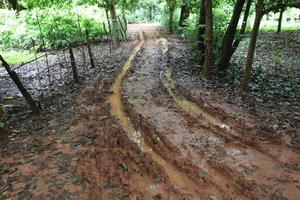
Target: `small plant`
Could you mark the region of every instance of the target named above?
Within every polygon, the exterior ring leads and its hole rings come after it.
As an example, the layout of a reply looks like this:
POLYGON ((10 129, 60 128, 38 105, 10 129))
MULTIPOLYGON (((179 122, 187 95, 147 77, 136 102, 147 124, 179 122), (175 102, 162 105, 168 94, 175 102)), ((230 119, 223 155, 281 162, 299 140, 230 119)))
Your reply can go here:
POLYGON ((241 177, 238 177, 235 182, 237 183, 235 184, 241 185, 242 183, 242 181, 241 177))
POLYGON ((235 111, 237 112, 233 112, 235 113, 233 114, 235 118, 240 118, 241 117, 241 113, 239 111, 235 111))
POLYGON ((198 172, 199 179, 200 178, 204 178, 208 176, 207 172, 200 170, 202 171, 198 172))
POLYGON ((151 139, 153 143, 156 143, 159 137, 156 133, 152 133, 151 135, 151 139))

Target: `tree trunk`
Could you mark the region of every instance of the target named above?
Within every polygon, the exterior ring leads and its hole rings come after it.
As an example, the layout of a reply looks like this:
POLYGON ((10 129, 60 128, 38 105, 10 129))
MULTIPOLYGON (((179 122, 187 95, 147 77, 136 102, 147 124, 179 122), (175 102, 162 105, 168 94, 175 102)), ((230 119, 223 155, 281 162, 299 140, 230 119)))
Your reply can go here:
POLYGON ((181 12, 179 22, 179 27, 183 27, 187 26, 185 24, 185 22, 188 18, 190 14, 190 10, 189 6, 187 2, 187 0, 184 0, 182 5, 181 8, 181 12))
POLYGON ((251 35, 250 43, 248 49, 247 59, 246 61, 244 73, 244 77, 241 86, 241 92, 246 92, 248 88, 249 83, 251 78, 251 74, 253 62, 255 51, 257 39, 259 31, 260 25, 263 15, 263 8, 264 10, 263 0, 258 0, 257 3, 256 7, 256 11, 255 20, 253 28, 251 35))
POLYGON ((233 51, 231 53, 230 60, 233 54, 236 50, 238 48, 239 44, 241 41, 245 33, 247 25, 249 15, 252 2, 252 0, 248 0, 247 3, 244 14, 244 16, 241 29, 240 30, 239 37, 237 37, 237 38, 234 42, 233 47, 233 51))
POLYGON ((200 60, 199 58, 200 63, 198 64, 203 65, 205 61, 205 29, 206 31, 205 24, 205 0, 200 0, 200 2, 201 8, 200 6, 199 20, 198 27, 199 25, 198 32, 198 40, 197 45, 200 52, 200 60))
POLYGON ((212 5, 212 0, 205 0, 205 10, 206 18, 205 16, 206 26, 206 40, 205 56, 204 73, 204 77, 207 79, 211 79, 211 72, 214 60, 213 55, 213 24, 212 5))
POLYGON ((237 0, 235 5, 231 19, 228 27, 225 33, 222 44, 221 51, 220 59, 218 64, 219 70, 224 71, 228 68, 230 61, 231 57, 231 53, 233 50, 233 44, 236 33, 237 28, 240 17, 245 1, 246 0, 237 0))
POLYGON ((150 6, 149 7, 149 21, 152 22, 153 20, 153 9, 152 5, 150 6))
POLYGON ((85 33, 86 33, 86 37, 88 52, 90 60, 91 68, 94 68, 95 66, 94 60, 93 56, 92 49, 89 37, 89 32, 86 28, 85 33))
POLYGON ((170 30, 168 30, 171 35, 173 32, 173 20, 174 14, 176 7, 176 1, 174 0, 167 0, 167 5, 169 13, 169 25, 168 29, 170 30))
POLYGON ((11 8, 16 11, 18 6, 18 1, 16 0, 9 0, 10 5, 11 3, 11 8))
POLYGON ((169 33, 172 34, 173 32, 173 22, 174 10, 172 9, 170 9, 169 14, 169 33))
POLYGON ((80 82, 78 74, 78 72, 77 68, 74 54, 72 49, 70 46, 69 51, 70 55, 71 65, 73 76, 74 79, 76 83, 79 83, 80 82))
POLYGON ((0 0, 0 8, 3 9, 5 8, 5 4, 4 0, 0 0))
POLYGON ((229 65, 231 59, 234 53, 238 47, 243 38, 244 35, 246 30, 247 24, 248 19, 249 15, 252 2, 252 0, 248 0, 247 3, 244 14, 243 22, 242 23, 242 27, 241 27, 239 35, 234 42, 233 45, 232 52, 231 50, 230 55, 228 59, 228 64, 226 65, 229 65))
POLYGON ((282 8, 280 11, 280 14, 278 22, 278 26, 277 33, 280 33, 281 32, 282 22, 283 15, 284 11, 282 8))
POLYGON ((23 96, 30 107, 32 111, 33 114, 36 115, 40 114, 40 111, 38 106, 36 102, 35 102, 30 94, 26 88, 22 83, 17 73, 13 70, 12 71, 9 65, 0 54, 0 60, 2 63, 2 64, 13 81, 23 96))
MULTIPOLYGON (((113 41, 112 30, 110 21, 108 11, 109 10, 105 9, 107 19, 108 27, 109 35, 112 42, 113 44, 113 41)), ((105 26, 105 23, 104 24, 105 26)))
POLYGON ((119 30, 119 26, 118 22, 117 17, 115 6, 115 2, 113 1, 109 1, 108 6, 110 12, 112 23, 112 35, 113 41, 115 45, 115 46, 119 46, 120 45, 119 30))

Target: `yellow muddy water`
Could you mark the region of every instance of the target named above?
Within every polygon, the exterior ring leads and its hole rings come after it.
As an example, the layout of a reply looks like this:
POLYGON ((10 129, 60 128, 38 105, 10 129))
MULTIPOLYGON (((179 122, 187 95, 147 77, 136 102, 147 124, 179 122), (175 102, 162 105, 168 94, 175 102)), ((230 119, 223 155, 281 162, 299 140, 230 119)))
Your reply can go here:
POLYGON ((221 122, 221 120, 215 117, 207 112, 201 108, 195 103, 190 101, 183 97, 179 96, 176 95, 173 91, 175 88, 175 82, 172 78, 172 72, 171 68, 169 68, 165 71, 164 78, 165 76, 165 80, 162 80, 164 86, 172 97, 178 106, 184 110, 185 111, 190 113, 194 113, 203 117, 207 122, 216 126, 230 130, 230 127, 227 125, 221 122))
MULTIPOLYGON (((293 177, 294 180, 300 180, 300 175, 298 171, 294 171, 288 172, 284 169, 274 166, 286 163, 292 162, 295 160, 299 160, 299 155, 289 149, 282 147, 277 153, 275 152, 276 148, 269 148, 268 153, 276 155, 276 156, 281 155, 278 161, 273 159, 251 147, 246 147, 241 150, 244 155, 249 155, 246 160, 241 159, 245 164, 250 163, 258 167, 254 173, 246 175, 249 180, 254 180, 258 183, 268 185, 274 184, 269 177, 293 177), (289 159, 282 159, 283 156, 289 159)), ((234 129, 221 122, 221 120, 215 117, 208 113, 200 107, 195 103, 188 100, 184 96, 179 95, 174 92, 176 88, 175 82, 172 78, 172 71, 169 67, 162 75, 162 82, 165 88, 172 97, 176 103, 180 108, 186 112, 195 114, 203 117, 207 122, 220 127, 226 129, 231 132, 234 132, 234 129)), ((298 199, 299 195, 299 190, 296 185, 291 182, 290 183, 280 184, 281 190, 285 197, 288 197, 288 199, 298 199)))
MULTIPOLYGON (((142 34, 140 34, 140 42, 136 46, 128 59, 124 65, 121 72, 116 78, 114 84, 112 85, 111 90, 114 93, 108 98, 108 103, 110 103, 112 110, 112 114, 116 117, 123 128, 127 133, 129 138, 133 141, 137 143, 138 146, 142 151, 150 154, 152 159, 163 168, 166 174, 174 185, 176 187, 184 192, 189 194, 193 196, 197 195, 200 188, 184 174, 182 173, 169 163, 165 161, 162 157, 152 150, 152 148, 146 144, 142 137, 141 133, 137 130, 135 130, 129 118, 125 112, 124 113, 123 106, 121 100, 121 87, 123 78, 131 67, 134 59, 137 53, 142 47, 144 43, 144 38, 142 34)), ((157 191, 158 194, 162 191, 157 191)))

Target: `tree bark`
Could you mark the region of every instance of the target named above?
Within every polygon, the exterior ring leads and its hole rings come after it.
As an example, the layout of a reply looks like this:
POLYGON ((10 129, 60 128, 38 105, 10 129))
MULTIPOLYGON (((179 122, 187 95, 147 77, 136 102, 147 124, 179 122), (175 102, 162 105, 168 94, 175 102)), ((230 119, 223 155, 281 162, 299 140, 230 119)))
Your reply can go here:
POLYGON ((205 23, 205 0, 200 0, 200 2, 199 2, 201 7, 200 8, 199 18, 198 29, 198 39, 197 45, 200 52, 200 56, 199 63, 201 65, 203 65, 205 61, 205 30, 206 32, 205 23))
POLYGON ((87 30, 85 30, 86 36, 87 45, 88 49, 88 52, 90 60, 91 68, 94 68, 95 66, 94 60, 93 56, 92 49, 89 37, 89 31, 87 30))
POLYGON ((232 46, 233 46, 231 53, 230 51, 230 57, 229 55, 227 62, 229 63, 226 65, 229 65, 231 59, 234 53, 238 47, 244 36, 246 30, 247 24, 248 19, 249 15, 252 2, 252 0, 248 0, 247 3, 244 14, 244 16, 241 29, 240 30, 239 35, 235 40, 232 46))
POLYGON ((176 1, 174 0, 167 0, 167 5, 169 13, 169 25, 168 29, 170 30, 168 30, 171 35, 173 32, 173 21, 174 13, 176 6, 176 1))
POLYGON ((153 9, 152 5, 150 6, 149 7, 149 21, 152 22, 153 20, 153 9))
POLYGON ((12 9, 16 11, 18 6, 18 1, 16 0, 9 0, 9 2, 11 6, 12 9))
POLYGON ((0 60, 2 63, 7 72, 14 82, 30 107, 32 111, 33 114, 36 115, 40 114, 40 111, 37 104, 33 99, 29 92, 28 91, 24 86, 21 81, 17 73, 13 70, 12 71, 9 65, 0 54, 0 60))
POLYGON ((205 0, 205 10, 206 18, 205 16, 206 26, 206 38, 205 43, 206 41, 205 56, 204 73, 204 77, 207 79, 211 79, 211 72, 214 60, 213 53, 213 24, 212 5, 212 0, 205 0))
POLYGON ((230 60, 233 54, 236 50, 238 48, 239 44, 241 41, 246 31, 247 24, 249 15, 252 2, 252 0, 247 0, 247 4, 245 9, 244 16, 241 29, 240 30, 239 37, 237 37, 237 38, 234 42, 233 47, 233 51, 231 53, 230 60))
POLYGON ((275 10, 282 9, 289 7, 299 8, 300 10, 300 1, 290 3, 288 2, 283 3, 282 1, 278 2, 277 2, 270 6, 264 9, 264 14, 268 14, 273 11, 275 10))
POLYGON ((69 51, 70 55, 71 65, 73 76, 75 82, 78 83, 80 82, 78 74, 78 72, 77 68, 74 54, 72 49, 70 46, 69 51))
POLYGON ((113 41, 115 45, 115 46, 119 46, 120 44, 119 32, 119 28, 117 16, 115 6, 115 1, 113 0, 109 0, 107 4, 108 6, 108 8, 110 12, 112 23, 112 35, 113 41))
POLYGON ((245 1, 246 0, 237 0, 235 5, 231 19, 228 27, 225 33, 222 44, 221 50, 220 59, 218 64, 219 70, 224 71, 228 68, 230 61, 231 57, 231 53, 233 50, 233 44, 236 33, 237 28, 240 17, 245 1))
POLYGON ((187 1, 188 0, 184 0, 182 6, 181 5, 181 10, 179 22, 179 27, 183 27, 187 26, 185 25, 185 21, 189 18, 190 13, 190 9, 188 4, 187 1))
POLYGON ((282 8, 280 11, 280 15, 278 21, 278 26, 277 33, 280 33, 281 32, 282 22, 283 15, 284 11, 282 8))
POLYGON ((173 22, 174 10, 170 9, 169 14, 169 33, 172 34, 173 32, 173 22))
POLYGON ((259 31, 260 25, 264 12, 263 13, 264 9, 263 0, 258 0, 256 6, 256 11, 255 20, 253 28, 251 35, 250 43, 248 48, 248 52, 246 61, 244 73, 244 77, 242 81, 241 87, 241 91, 242 93, 247 91, 251 77, 251 74, 254 57, 257 39, 259 31))

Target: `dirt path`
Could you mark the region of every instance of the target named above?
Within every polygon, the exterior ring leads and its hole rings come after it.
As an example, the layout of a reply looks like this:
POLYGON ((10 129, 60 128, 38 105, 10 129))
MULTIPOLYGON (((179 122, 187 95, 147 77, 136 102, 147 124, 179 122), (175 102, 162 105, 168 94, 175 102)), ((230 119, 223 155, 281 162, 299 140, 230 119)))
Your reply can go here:
POLYGON ((104 71, 88 83, 84 83, 84 88, 80 93, 76 92, 72 93, 72 106, 52 116, 42 116, 43 120, 28 118, 23 119, 18 127, 14 127, 15 135, 10 142, 0 149, 0 199, 81 199, 96 200, 100 199, 161 200, 241 200, 245 199, 298 200, 300 195, 300 155, 298 151, 283 145, 260 140, 256 129, 252 130, 255 134, 248 135, 246 130, 253 128, 232 119, 222 110, 213 109, 209 100, 203 104, 191 101, 186 94, 179 89, 175 80, 171 54, 179 54, 170 47, 172 42, 180 43, 180 40, 173 41, 156 25, 132 25, 131 30, 140 33, 136 42, 129 43, 119 49, 122 55, 117 53, 110 55, 107 59, 115 62, 114 67, 104 71))
MULTIPOLYGON (((300 179, 299 169, 293 167, 299 160, 299 154, 285 147, 258 143, 258 147, 248 142, 246 137, 238 133, 239 127, 235 130, 236 124, 230 125, 223 123, 221 119, 203 109, 194 103, 177 94, 170 69, 163 70, 167 63, 166 56, 167 42, 165 38, 147 40, 140 55, 136 60, 134 68, 124 81, 123 90, 123 100, 131 118, 135 121, 137 128, 141 130, 143 137, 148 138, 149 145, 168 162, 173 164, 183 173, 190 177, 191 185, 197 184, 197 179, 206 179, 204 187, 200 182, 198 192, 202 193, 202 199, 217 198, 238 199, 267 198, 280 198, 297 199, 300 194, 298 183, 300 179)), ((167 173, 171 180, 171 175, 167 173)))

